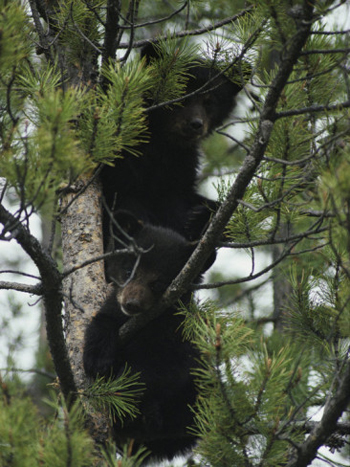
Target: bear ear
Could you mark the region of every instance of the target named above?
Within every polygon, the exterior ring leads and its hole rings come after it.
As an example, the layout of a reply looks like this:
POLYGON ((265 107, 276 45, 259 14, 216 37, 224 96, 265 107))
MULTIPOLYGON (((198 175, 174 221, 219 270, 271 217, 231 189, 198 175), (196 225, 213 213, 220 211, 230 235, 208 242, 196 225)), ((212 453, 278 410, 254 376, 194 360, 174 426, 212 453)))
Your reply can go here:
POLYGON ((149 41, 141 50, 141 58, 146 58, 146 63, 149 64, 151 58, 155 59, 159 59, 159 47, 156 42, 152 41, 149 41))
POLYGON ((118 238, 121 234, 126 237, 133 237, 137 235, 143 228, 143 223, 139 220, 130 212, 126 210, 117 210, 113 215, 114 222, 113 229, 117 235, 118 238))
POLYGON ((201 272, 203 273, 205 272, 212 266, 216 259, 216 251, 213 251, 207 259, 202 268, 201 272))
MULTIPOLYGON (((202 267, 201 272, 201 274, 207 271, 212 265, 215 262, 217 254, 215 250, 209 255, 209 256, 202 267)), ((196 248, 198 244, 198 241, 192 241, 191 243, 190 241, 191 249, 191 255, 193 252, 196 248)))
POLYGON ((252 73, 252 67, 250 63, 242 60, 237 64, 232 67, 223 74, 231 83, 235 88, 235 95, 246 85, 249 80, 252 73))

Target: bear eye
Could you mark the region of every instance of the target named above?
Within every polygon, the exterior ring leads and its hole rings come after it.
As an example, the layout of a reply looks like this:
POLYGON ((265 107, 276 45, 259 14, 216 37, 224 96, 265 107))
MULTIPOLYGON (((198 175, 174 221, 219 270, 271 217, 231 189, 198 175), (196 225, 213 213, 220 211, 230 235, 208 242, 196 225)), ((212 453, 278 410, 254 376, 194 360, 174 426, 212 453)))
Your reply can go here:
POLYGON ((167 287, 167 285, 164 281, 158 280, 155 281, 150 284, 150 286, 151 290, 156 293, 161 293, 165 291, 167 287))
POLYGON ((127 281, 131 276, 133 274, 134 268, 134 263, 128 260, 122 263, 121 268, 120 275, 123 282, 127 281))
POLYGON ((213 106, 215 102, 215 99, 211 93, 206 93, 204 97, 204 106, 208 108, 209 108, 213 106))
POLYGON ((127 268, 123 270, 123 278, 126 279, 130 278, 130 277, 132 274, 132 270, 131 268, 127 268))

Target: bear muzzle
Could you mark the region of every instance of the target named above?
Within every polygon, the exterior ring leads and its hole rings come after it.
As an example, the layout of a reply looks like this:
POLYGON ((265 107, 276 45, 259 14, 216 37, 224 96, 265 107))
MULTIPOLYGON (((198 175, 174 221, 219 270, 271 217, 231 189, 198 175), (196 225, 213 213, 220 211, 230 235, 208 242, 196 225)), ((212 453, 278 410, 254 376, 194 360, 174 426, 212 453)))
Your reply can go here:
POLYGON ((118 295, 117 298, 118 301, 124 314, 128 316, 134 316, 134 315, 146 312, 153 306, 155 301, 152 293, 147 286, 131 283, 124 287, 118 295))

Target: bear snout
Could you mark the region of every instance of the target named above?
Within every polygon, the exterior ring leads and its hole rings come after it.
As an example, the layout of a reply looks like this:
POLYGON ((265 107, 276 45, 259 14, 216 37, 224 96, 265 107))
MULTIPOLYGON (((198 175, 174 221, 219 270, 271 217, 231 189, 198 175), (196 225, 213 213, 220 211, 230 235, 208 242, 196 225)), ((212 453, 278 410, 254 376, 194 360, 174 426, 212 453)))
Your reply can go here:
POLYGON ((199 117, 195 117, 185 122, 181 125, 181 129, 179 132, 186 141, 195 141, 199 140, 203 138, 207 135, 207 126, 202 118, 199 117))
POLYGON ((130 316, 138 314, 142 312, 142 306, 141 302, 137 299, 135 298, 136 299, 131 298, 124 301, 124 302, 121 306, 122 310, 126 315, 130 316))
POLYGON ((190 123, 190 126, 192 130, 196 132, 201 134, 203 130, 204 124, 204 123, 203 119, 199 118, 193 118, 190 123))
POLYGON ((124 314, 128 316, 132 316, 140 313, 147 312, 151 308, 154 303, 154 298, 152 293, 149 288, 144 285, 136 284, 132 282, 125 287, 124 287, 118 295, 118 300, 120 304, 122 310, 124 314))

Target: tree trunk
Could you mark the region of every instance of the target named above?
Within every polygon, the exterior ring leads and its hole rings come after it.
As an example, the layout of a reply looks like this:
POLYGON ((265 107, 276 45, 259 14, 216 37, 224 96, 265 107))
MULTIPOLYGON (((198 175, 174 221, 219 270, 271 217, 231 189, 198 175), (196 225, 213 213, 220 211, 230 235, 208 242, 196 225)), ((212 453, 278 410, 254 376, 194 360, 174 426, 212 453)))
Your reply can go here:
MULTIPOLYGON (((78 181, 79 187, 87 186, 85 191, 79 195, 75 193, 68 193, 62 201, 62 238, 63 266, 64 274, 77 268, 63 279, 63 290, 65 302, 65 326, 67 349, 78 391, 83 391, 87 385, 83 367, 83 354, 85 330, 93 315, 99 310, 106 296, 106 287, 103 260, 93 262, 83 267, 79 268, 81 264, 91 259, 96 258, 103 254, 101 198, 101 190, 99 182, 95 180, 88 185, 89 180, 86 176, 78 181)), ((91 417, 89 427, 96 441, 101 443, 106 439, 108 428, 108 421, 101 414, 97 416, 90 413, 91 417)))

